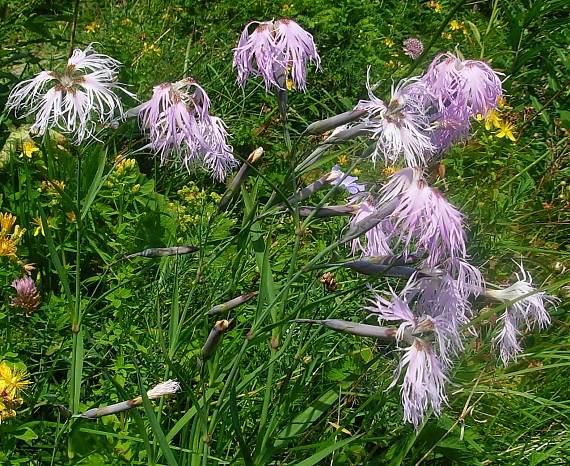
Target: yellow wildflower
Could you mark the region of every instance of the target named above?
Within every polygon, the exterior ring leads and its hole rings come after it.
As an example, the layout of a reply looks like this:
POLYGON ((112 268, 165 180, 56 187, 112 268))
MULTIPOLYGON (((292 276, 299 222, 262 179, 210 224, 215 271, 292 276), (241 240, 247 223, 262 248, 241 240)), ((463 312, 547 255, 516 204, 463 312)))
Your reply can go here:
POLYGON ((294 87, 294 83, 292 79, 288 78, 286 81, 286 84, 287 90, 291 91, 294 87))
POLYGON ((349 159, 347 154, 342 154, 338 157, 337 162, 340 165, 345 165, 347 164, 349 159))
POLYGON ((397 67, 397 63, 393 60, 390 60, 384 65, 389 68, 393 68, 397 67))
POLYGON ((30 384, 26 371, 10 367, 3 361, 0 365, 0 396, 4 396, 4 402, 8 398, 18 401, 17 396, 19 392, 30 384))
POLYGON ((0 236, 0 256, 4 256, 9 257, 16 260, 16 254, 17 250, 16 246, 14 242, 11 238, 4 236, 0 236))
POLYGON ((390 38, 385 38, 383 41, 386 46, 390 48, 394 46, 395 42, 390 38))
POLYGON ((454 19, 450 23, 450 29, 453 31, 457 31, 462 30, 460 31, 465 31, 465 29, 464 22, 460 22, 454 19))
POLYGON ((123 175, 126 172, 132 169, 136 166, 136 159, 122 158, 115 164, 115 172, 117 176, 123 175))
POLYGON ((88 23, 85 27, 85 31, 88 33, 93 33, 99 30, 100 29, 100 25, 95 21, 88 23))
POLYGON ((73 223, 77 222, 76 221, 76 215, 74 211, 69 211, 71 212, 66 212, 65 214, 68 221, 68 222, 73 223))
POLYGON ((0 213, 0 235, 5 235, 9 233, 12 229, 15 224, 16 220, 16 216, 10 213, 0 213))
MULTIPOLYGON (((45 236, 45 230, 42 221, 40 217, 35 217, 32 222, 35 226, 33 236, 37 236, 41 234, 41 236, 45 236)), ((55 228, 54 218, 48 218, 47 222, 48 224, 48 228, 55 228)))
POLYGON ((132 24, 132 22, 129 18, 126 18, 122 19, 120 24, 123 26, 128 26, 132 24))
POLYGON ((38 152, 40 150, 39 149, 35 143, 31 140, 24 140, 22 144, 22 155, 23 155, 31 159, 34 152, 38 152))
POLYGON ((149 44, 145 42, 143 45, 143 54, 150 54, 161 55, 161 50, 159 47, 154 44, 149 44))
POLYGON ((382 169, 382 174, 385 176, 390 176, 396 173, 398 169, 392 166, 389 166, 382 169))
POLYGON ((22 228, 18 225, 14 226, 14 230, 11 235, 10 238, 14 243, 16 245, 18 244, 26 231, 26 229, 22 228))
POLYGON ((430 0, 428 4, 428 7, 434 10, 435 12, 440 13, 442 10, 441 4, 437 1, 433 0, 430 0))
POLYGON ((59 196, 62 191, 64 191, 65 186, 65 182, 60 180, 45 180, 41 182, 41 191, 54 196, 59 196))
POLYGON ((506 137, 512 141, 516 143, 516 139, 512 132, 515 128, 513 124, 507 121, 501 121, 499 125, 499 129, 501 129, 494 135, 498 138, 501 138, 506 137))
POLYGON ((453 39, 452 38, 452 34, 448 32, 442 32, 442 38, 449 40, 453 39))
POLYGON ((502 121, 495 109, 494 111, 493 109, 488 111, 486 116, 485 119, 485 128, 488 132, 491 128, 500 128, 501 126, 502 121))

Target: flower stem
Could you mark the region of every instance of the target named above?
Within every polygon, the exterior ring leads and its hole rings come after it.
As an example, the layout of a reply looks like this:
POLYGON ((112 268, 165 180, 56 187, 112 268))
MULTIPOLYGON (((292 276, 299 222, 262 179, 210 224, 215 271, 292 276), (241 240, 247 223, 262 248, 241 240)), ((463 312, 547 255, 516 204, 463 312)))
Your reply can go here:
POLYGON ((76 28, 77 26, 79 6, 80 1, 79 0, 75 0, 73 14, 73 18, 71 28, 69 45, 68 54, 68 58, 70 58, 73 52, 75 43, 76 28))

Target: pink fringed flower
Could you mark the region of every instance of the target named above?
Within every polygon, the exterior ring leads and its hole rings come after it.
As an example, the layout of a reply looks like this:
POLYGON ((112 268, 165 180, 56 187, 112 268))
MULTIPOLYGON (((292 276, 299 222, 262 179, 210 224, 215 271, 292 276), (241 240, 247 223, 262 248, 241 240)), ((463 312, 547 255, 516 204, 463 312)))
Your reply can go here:
POLYGON ((398 206, 390 216, 394 226, 391 235, 397 235, 399 241, 404 247, 404 251, 406 255, 413 253, 426 253, 427 257, 424 264, 428 267, 435 267, 446 259, 466 258, 466 239, 463 224, 463 217, 461 213, 448 203, 439 190, 430 187, 424 180, 420 169, 406 168, 394 174, 383 189, 380 204, 384 204, 394 199, 399 198, 398 206))
POLYGON ((249 76, 262 76, 267 91, 272 87, 282 89, 286 88, 286 80, 290 77, 294 88, 304 91, 306 87, 307 62, 312 62, 320 70, 320 59, 312 35, 299 26, 296 22, 289 19, 279 19, 281 20, 260 22, 255 21, 248 24, 242 33, 238 45, 234 50, 234 56, 233 65, 238 74, 238 84, 244 85, 249 76), (249 32, 251 25, 257 25, 253 32, 249 32))
POLYGON ((110 123, 123 114, 123 107, 115 91, 119 90, 133 97, 134 95, 125 90, 122 85, 116 82, 120 65, 118 61, 106 55, 96 53, 90 45, 83 51, 77 48, 71 56, 63 73, 52 71, 43 71, 33 78, 20 83, 13 88, 8 98, 7 108, 13 110, 22 117, 34 115, 35 119, 31 129, 42 136, 48 128, 54 127, 71 135, 75 144, 79 144, 85 139, 93 136, 97 122, 101 124, 110 123))
MULTIPOLYGON (((392 225, 388 219, 380 223, 376 226, 365 233, 366 242, 364 244, 361 239, 357 237, 352 242, 352 254, 356 254, 360 252, 365 256, 374 256, 393 255, 392 251, 390 247, 390 237, 392 230, 392 225)), ((351 219, 350 226, 352 227, 369 217, 376 212, 375 206, 366 199, 357 203, 358 207, 355 214, 351 219)))
POLYGON ((505 366, 523 350, 518 341, 522 326, 529 330, 538 325, 539 329, 543 329, 550 324, 550 316, 546 308, 547 304, 555 305, 557 299, 535 288, 532 284, 532 276, 519 264, 520 274, 516 274, 518 281, 509 287, 502 289, 486 289, 486 295, 491 298, 509 304, 499 321, 503 326, 495 340, 499 347, 501 358, 505 366))
POLYGON ((24 277, 15 280, 12 282, 12 286, 16 291, 17 295, 12 300, 11 305, 25 310, 26 315, 30 315, 40 304, 40 296, 35 283, 33 279, 29 277, 24 277))
POLYGON ((199 163, 210 172, 215 179, 222 181, 237 163, 232 153, 232 147, 227 144, 227 133, 225 125, 222 120, 209 114, 210 101, 204 89, 192 78, 186 78, 176 83, 164 83, 154 87, 151 99, 137 108, 140 127, 149 132, 150 142, 149 147, 160 155, 161 163, 167 163, 173 154, 178 157, 183 165, 187 168, 199 163))
POLYGON ((371 134, 371 138, 376 140, 376 146, 372 156, 373 163, 380 157, 384 159, 386 164, 394 164, 401 156, 408 166, 424 165, 426 160, 434 150, 430 137, 430 119, 428 115, 429 102, 426 98, 427 91, 424 87, 423 83, 414 78, 407 80, 402 80, 396 87, 392 87, 391 98, 387 104, 374 95, 373 91, 368 78, 367 83, 369 99, 358 102, 357 108, 369 111, 365 121, 366 128, 371 134))

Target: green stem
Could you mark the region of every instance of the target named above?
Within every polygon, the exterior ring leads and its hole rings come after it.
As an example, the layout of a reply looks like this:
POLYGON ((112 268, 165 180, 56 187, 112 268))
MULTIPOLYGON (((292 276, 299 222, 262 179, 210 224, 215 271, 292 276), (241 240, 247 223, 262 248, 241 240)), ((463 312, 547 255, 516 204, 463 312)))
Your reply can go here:
POLYGON ((70 37, 68 53, 68 58, 70 58, 73 52, 75 44, 75 40, 76 30, 78 18, 79 5, 80 1, 79 0, 75 0, 73 14, 73 19, 72 21, 70 37))

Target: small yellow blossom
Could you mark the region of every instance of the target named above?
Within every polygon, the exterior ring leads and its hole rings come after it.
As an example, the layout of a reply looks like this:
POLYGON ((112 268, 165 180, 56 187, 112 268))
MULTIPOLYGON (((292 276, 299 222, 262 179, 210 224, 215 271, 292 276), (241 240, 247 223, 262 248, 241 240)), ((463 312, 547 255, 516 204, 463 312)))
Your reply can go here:
POLYGON ((498 114, 496 110, 492 109, 487 112, 485 118, 481 114, 477 114, 477 121, 485 121, 485 129, 488 131, 493 128, 493 129, 501 127, 501 119, 498 114))
POLYGON ((157 46, 154 44, 149 44, 145 42, 143 45, 143 54, 147 54, 160 56, 161 54, 161 49, 157 46))
POLYGON ((293 4, 284 4, 282 7, 282 11, 285 13, 291 10, 293 6, 293 4))
POLYGON ((340 165, 345 165, 347 164, 349 159, 347 154, 342 154, 338 157, 337 162, 340 165))
POLYGON ((383 41, 386 46, 390 48, 394 46, 395 44, 395 42, 390 38, 385 38, 383 41))
POLYGON ((95 21, 92 21, 94 22, 88 23, 85 27, 85 31, 88 33, 94 33, 100 29, 100 25, 95 21))
POLYGON ((387 166, 389 167, 384 167, 382 170, 382 174, 385 176, 390 176, 396 173, 397 172, 397 168, 392 166, 387 166))
POLYGON ((14 230, 11 235, 10 238, 16 245, 18 244, 26 231, 26 229, 22 228, 18 225, 14 226, 14 230))
POLYGON ((129 18, 126 18, 122 19, 120 24, 123 26, 129 26, 133 23, 132 22, 129 18))
POLYGON ((31 159, 34 153, 39 151, 39 149, 35 143, 31 140, 24 140, 22 144, 22 155, 26 156, 26 157, 31 159))
POLYGON ((397 67, 397 63, 393 60, 389 60, 385 65, 386 67, 391 68, 395 68, 397 67))
POLYGON ((452 34, 448 32, 442 32, 442 38, 449 40, 453 39, 452 38, 452 34))
POLYGON ((440 13, 442 10, 441 4, 437 1, 433 0, 430 0, 428 4, 428 7, 434 10, 435 12, 440 13))
POLYGON ((76 216, 75 212, 71 211, 65 213, 67 219, 69 223, 75 223, 76 221, 76 216))
POLYGON ((352 175, 357 176, 361 175, 361 170, 358 168, 354 168, 352 171, 352 175))
POLYGON ((115 173, 118 177, 122 175, 126 172, 131 170, 135 167, 137 163, 135 159, 123 158, 122 157, 115 165, 115 173))
POLYGON ((14 242, 11 238, 4 236, 0 236, 0 256, 10 257, 8 258, 16 259, 16 254, 17 250, 16 246, 14 242))
POLYGON ((460 22, 454 19, 450 23, 450 29, 453 31, 461 31, 465 32, 466 30, 464 23, 465 22, 460 22))
POLYGON ((41 182, 41 191, 54 196, 59 196, 62 191, 63 193, 65 186, 65 182, 60 180, 45 180, 41 182))
POLYGON ((286 84, 287 90, 291 91, 294 87, 294 83, 292 79, 288 78, 286 81, 286 84))
MULTIPOLYGON (((35 236, 37 236, 41 234, 41 236, 45 236, 45 230, 42 221, 40 217, 35 217, 32 222, 35 226, 33 234, 35 236)), ((55 228, 55 221, 52 217, 48 217, 47 224, 48 222, 48 228, 55 228)))
POLYGON ((131 191, 133 193, 138 193, 140 191, 141 187, 141 185, 140 184, 136 184, 132 186, 131 191))
POLYGON ((30 383, 26 371, 12 368, 5 362, 0 362, 0 424, 5 420, 16 416, 15 408, 17 408, 22 405, 23 401, 19 395, 21 390, 27 387, 30 383))
POLYGON ((16 220, 16 216, 10 213, 0 213, 0 235, 5 235, 9 233, 12 229, 15 224, 16 220))
POLYGON ((516 139, 512 132, 515 128, 513 124, 507 121, 501 121, 499 127, 500 129, 501 130, 494 134, 497 138, 501 138, 506 137, 512 141, 516 143, 516 139))

